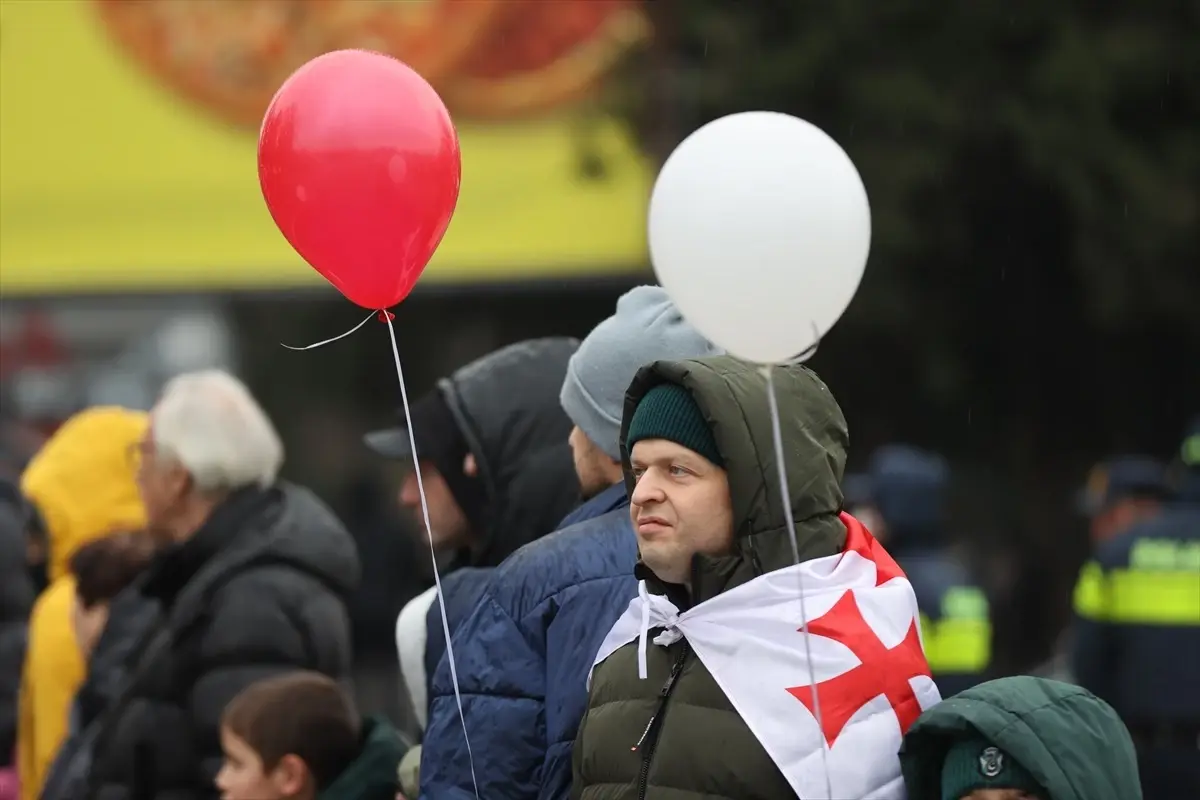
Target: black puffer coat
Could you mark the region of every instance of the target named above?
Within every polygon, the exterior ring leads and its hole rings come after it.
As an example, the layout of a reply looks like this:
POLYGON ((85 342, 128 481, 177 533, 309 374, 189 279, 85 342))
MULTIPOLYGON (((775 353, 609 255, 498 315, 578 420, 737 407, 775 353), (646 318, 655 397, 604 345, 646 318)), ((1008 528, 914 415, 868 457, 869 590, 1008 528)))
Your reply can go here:
POLYGON ((10 765, 15 743, 17 719, 17 705, 25 648, 28 618, 34 599, 34 586, 26 563, 25 550, 26 509, 15 486, 8 482, 0 482, 0 766, 10 765))
POLYGON ((103 714, 120 698, 135 651, 146 633, 159 620, 158 603, 142 595, 140 586, 143 576, 111 601, 108 620, 87 664, 87 676, 76 694, 70 733, 59 748, 42 789, 41 800, 81 800, 87 796, 91 760, 104 719, 103 714))
POLYGON ((345 681, 351 666, 350 627, 345 602, 359 580, 359 563, 353 540, 330 511, 307 490, 284 486, 265 491, 244 490, 230 497, 193 537, 157 560, 141 589, 144 595, 159 603, 163 613, 133 650, 126 686, 102 717, 90 776, 89 796, 98 800, 187 800, 217 796, 212 783, 220 764, 219 719, 226 704, 247 685, 270 675, 294 669, 312 669, 345 681))

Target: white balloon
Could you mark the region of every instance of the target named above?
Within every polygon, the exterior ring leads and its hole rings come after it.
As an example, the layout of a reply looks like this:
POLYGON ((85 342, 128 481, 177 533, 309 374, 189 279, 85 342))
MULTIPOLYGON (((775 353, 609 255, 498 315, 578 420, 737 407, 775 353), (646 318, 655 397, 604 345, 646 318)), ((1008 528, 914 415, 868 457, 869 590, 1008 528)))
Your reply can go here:
POLYGON ((747 112, 727 116, 703 126, 683 141, 667 160, 655 183, 649 209, 649 249, 657 277, 686 317, 700 332, 732 354, 760 364, 789 361, 814 345, 841 317, 860 285, 870 246, 870 209, 865 187, 852 161, 834 140, 810 122, 773 112, 747 112))

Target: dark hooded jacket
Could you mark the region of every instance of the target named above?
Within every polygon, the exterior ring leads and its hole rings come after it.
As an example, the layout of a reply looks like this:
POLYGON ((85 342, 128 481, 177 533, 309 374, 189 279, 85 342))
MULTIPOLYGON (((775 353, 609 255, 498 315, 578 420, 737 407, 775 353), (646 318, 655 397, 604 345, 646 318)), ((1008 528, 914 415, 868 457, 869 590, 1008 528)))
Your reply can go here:
POLYGON ((26 560, 26 523, 28 510, 15 486, 7 482, 0 486, 0 767, 10 764, 16 741, 18 695, 24 658, 28 618, 34 601, 34 586, 26 560))
POLYGON ((245 489, 230 496, 191 539, 163 553, 140 584, 142 594, 161 608, 161 615, 132 650, 124 688, 100 718, 89 782, 89 797, 99 800, 179 800, 215 797, 213 781, 220 765, 219 720, 226 703, 249 684, 274 674, 297 669, 314 670, 340 680, 349 679, 351 644, 346 599, 359 581, 359 564, 354 542, 332 513, 308 490, 282 485, 267 490, 245 489))
POLYGON ((476 521, 480 536, 462 565, 481 567, 495 566, 520 546, 550 532, 579 501, 579 489, 568 439, 573 424, 562 410, 558 399, 569 359, 578 347, 577 339, 556 337, 523 341, 497 350, 461 368, 437 385, 475 460, 486 497, 482 519, 476 521))
MULTIPOLYGON (((583 800, 666 797, 676 800, 777 800, 796 796, 787 781, 703 665, 683 640, 668 647, 651 647, 646 656, 648 680, 638 679, 637 643, 624 646, 595 668, 586 712, 573 749, 573 797, 583 800)), ((765 378, 760 367, 723 356, 676 362, 658 362, 639 371, 627 395, 621 438, 627 489, 632 495, 633 483, 625 441, 632 412, 649 388, 668 381, 686 387, 710 426, 727 471, 734 523, 735 551, 722 558, 694 556, 691 592, 661 582, 640 562, 635 572, 654 593, 667 594, 681 610, 794 562, 777 475, 765 378)), ((841 553, 847 531, 838 516, 843 500, 840 485, 849 440, 845 420, 832 394, 814 373, 801 366, 776 367, 774 378, 787 457, 786 468, 801 561, 841 553)))
POLYGON ((989 681, 972 688, 925 711, 905 736, 900 754, 901 767, 910 799, 940 798, 942 766, 949 746, 958 739, 978 734, 1024 767, 1048 793, 1046 800, 1142 800, 1135 750, 1129 734, 1112 707, 1083 689, 1048 679, 1020 676, 989 681))
MULTIPOLYGON (((578 347, 577 339, 556 337, 518 342, 478 359, 437 384, 476 462, 487 497, 477 543, 451 567, 478 567, 444 582, 449 628, 452 633, 472 610, 493 568, 522 546, 555 530, 563 518, 580 503, 580 489, 568 440, 572 425, 558 401, 570 357, 578 347)), ((429 607, 425 643, 426 680, 430 682, 446 648, 439 603, 429 607)))

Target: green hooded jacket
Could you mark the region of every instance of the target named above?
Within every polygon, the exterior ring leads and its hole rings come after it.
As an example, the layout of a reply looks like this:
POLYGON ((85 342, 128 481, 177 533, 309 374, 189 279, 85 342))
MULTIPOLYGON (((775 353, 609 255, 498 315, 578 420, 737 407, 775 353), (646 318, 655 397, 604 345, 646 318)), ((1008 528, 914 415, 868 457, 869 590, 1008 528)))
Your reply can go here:
POLYGON ((1020 676, 990 681, 960 693, 925 711, 905 736, 900 753, 901 767, 910 800, 940 799, 941 795, 941 771, 946 752, 953 741, 976 732, 1025 768, 1049 793, 1047 800, 1142 800, 1135 749, 1129 734, 1115 711, 1106 703, 1082 688, 1043 678, 1020 676))
MULTIPOLYGON (((650 646, 647 655, 648 680, 639 680, 636 642, 619 649, 594 670, 588 704, 573 751, 573 797, 582 800, 615 800, 629 798, 767 800, 796 797, 788 783, 684 639, 668 647, 650 646)), ((683 587, 663 584, 641 563, 636 572, 652 593, 667 594, 681 610, 747 582, 764 573, 793 565, 794 559, 786 524, 774 452, 766 377, 761 368, 725 355, 677 362, 659 362, 640 369, 627 394, 620 442, 627 487, 632 495, 633 485, 626 442, 629 422, 640 399, 653 386, 667 381, 687 388, 711 428, 728 475, 735 539, 734 553, 723 558, 694 556, 690 596, 683 587)), ((842 506, 841 482, 848 442, 845 418, 829 390, 813 372, 801 366, 773 367, 786 459, 786 471, 802 561, 842 552, 847 530, 837 516, 842 506)))
POLYGON ((396 730, 387 721, 377 718, 370 718, 364 721, 363 744, 358 756, 332 783, 319 793, 318 800, 394 800, 398 791, 398 767, 404 753, 404 746, 396 730))

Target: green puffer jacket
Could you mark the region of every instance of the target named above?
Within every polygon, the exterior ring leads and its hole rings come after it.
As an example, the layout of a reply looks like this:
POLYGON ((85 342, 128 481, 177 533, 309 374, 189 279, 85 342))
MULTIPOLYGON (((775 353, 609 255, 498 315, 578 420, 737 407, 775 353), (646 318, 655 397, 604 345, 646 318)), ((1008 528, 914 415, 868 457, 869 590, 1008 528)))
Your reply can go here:
MULTIPOLYGON (((588 706, 574 748, 573 798, 580 800, 700 800, 779 800, 796 795, 685 640, 667 647, 651 646, 647 654, 648 680, 639 680, 636 641, 618 650, 594 670, 588 706)), ((653 593, 665 594, 682 610, 769 572, 795 563, 786 526, 774 452, 765 376, 759 367, 723 356, 677 362, 658 362, 639 371, 627 393, 621 437, 627 487, 632 495, 632 481, 625 442, 633 409, 649 388, 668 381, 687 388, 711 427, 728 473, 736 540, 736 553, 724 558, 694 557, 691 598, 682 587, 664 585, 640 563, 636 573, 653 593)), ((842 552, 847 531, 837 516, 842 504, 841 481, 849 438, 844 417, 828 388, 809 369, 795 366, 773 368, 787 460, 785 465, 802 560, 814 559, 842 552)))
POLYGON ((941 798, 941 769, 949 744, 959 738, 977 733, 1022 765, 1049 793, 1049 800, 1142 800, 1135 750, 1127 730, 1112 707, 1084 689, 1049 679, 1021 676, 993 680, 965 691, 925 711, 905 736, 900 755, 902 770, 910 799, 941 798))
POLYGON ((317 800, 395 800, 398 790, 398 766, 404 753, 402 740, 396 730, 383 718, 371 718, 364 721, 362 747, 356 759, 327 787, 318 794, 317 800))

